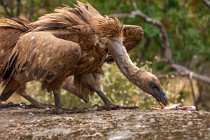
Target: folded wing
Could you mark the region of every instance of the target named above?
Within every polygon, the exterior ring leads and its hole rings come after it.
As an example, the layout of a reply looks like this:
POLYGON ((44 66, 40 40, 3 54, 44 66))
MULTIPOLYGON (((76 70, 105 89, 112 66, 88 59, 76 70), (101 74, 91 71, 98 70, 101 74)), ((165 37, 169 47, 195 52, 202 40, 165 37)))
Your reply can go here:
POLYGON ((12 53, 12 54, 9 60, 3 68, 3 80, 6 85, 10 82, 13 78, 20 82, 26 82, 34 79, 42 82, 45 88, 49 90, 53 90, 54 88, 58 88, 61 86, 55 84, 65 80, 65 74, 69 74, 74 71, 71 71, 78 61, 79 61, 81 53, 80 50, 80 46, 77 44, 72 42, 57 38, 50 33, 46 32, 30 32, 21 37, 12 53))

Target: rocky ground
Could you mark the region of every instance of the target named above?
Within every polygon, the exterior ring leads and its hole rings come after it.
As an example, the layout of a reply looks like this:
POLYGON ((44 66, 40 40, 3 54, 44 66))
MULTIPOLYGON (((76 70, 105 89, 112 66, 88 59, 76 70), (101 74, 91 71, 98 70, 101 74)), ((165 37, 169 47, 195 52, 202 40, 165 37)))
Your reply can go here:
POLYGON ((93 112, 76 114, 72 114, 54 115, 46 114, 44 110, 30 109, 22 109, 15 108, 11 109, 4 109, 0 110, 0 140, 9 139, 22 139, 20 140, 31 139, 37 140, 44 139, 56 139, 54 140, 63 139, 108 139, 112 140, 125 139, 162 139, 160 140, 169 139, 187 139, 191 140, 196 139, 210 139, 210 113, 203 111, 172 111, 164 110, 152 111, 130 110, 108 111, 97 111, 93 112))

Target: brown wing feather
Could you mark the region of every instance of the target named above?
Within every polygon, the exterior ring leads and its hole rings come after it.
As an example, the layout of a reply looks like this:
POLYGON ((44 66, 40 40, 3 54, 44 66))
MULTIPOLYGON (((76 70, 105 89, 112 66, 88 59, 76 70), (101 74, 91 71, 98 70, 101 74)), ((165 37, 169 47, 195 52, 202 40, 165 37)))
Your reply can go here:
POLYGON ((54 13, 47 14, 39 18, 39 20, 33 23, 32 24, 32 25, 37 27, 33 30, 36 31, 48 31, 50 32, 57 37, 60 38, 74 42, 78 43, 81 46, 82 50, 90 50, 97 42, 98 44, 97 34, 96 34, 94 29, 97 25, 98 23, 96 19, 99 18, 103 18, 93 7, 88 4, 83 4, 78 2, 78 5, 75 5, 75 8, 67 7, 56 9, 54 13))
POLYGON ((50 83, 52 84, 54 80, 60 81, 64 80, 67 76, 63 74, 70 70, 76 64, 80 57, 80 48, 78 44, 60 39, 57 38, 51 34, 46 32, 31 32, 22 36, 16 45, 15 49, 13 51, 9 61, 4 67, 3 71, 4 75, 3 79, 5 84, 9 82, 11 78, 14 78, 20 82, 25 82, 29 80, 38 80, 46 84, 44 88, 48 88, 48 90, 51 90, 47 84, 50 83), (23 74, 24 76, 20 75, 23 74))
POLYGON ((79 25, 82 25, 87 26, 87 25, 91 26, 90 28, 94 29, 94 28, 98 23, 96 19, 101 18, 103 18, 98 11, 93 8, 89 3, 85 4, 78 1, 76 6, 74 4, 75 8, 68 7, 68 6, 61 8, 55 9, 55 12, 53 13, 47 14, 39 18, 39 20, 31 24, 34 26, 39 26, 34 30, 40 30, 38 31, 45 30, 58 29, 70 27, 69 28, 79 25))
POLYGON ((123 25, 123 37, 124 39, 123 44, 126 48, 127 51, 131 50, 133 48, 139 44, 143 38, 144 34, 143 30, 140 26, 132 25, 123 25))
POLYGON ((86 4, 79 1, 77 1, 77 3, 79 7, 84 7, 90 14, 91 12, 91 16, 92 15, 95 17, 101 17, 100 13, 88 3, 86 3, 86 4))
POLYGON ((23 33, 28 31, 32 29, 32 26, 29 25, 28 22, 22 19, 18 18, 10 19, 4 18, 0 18, 0 71, 4 62, 5 63, 8 60, 10 55, 12 51, 15 46, 15 45, 19 39, 19 38, 23 33))
POLYGON ((65 38, 65 39, 70 40, 74 42, 80 43, 80 47, 84 44, 82 41, 85 41, 85 46, 84 48, 88 46, 92 46, 96 44, 97 42, 95 31, 96 32, 99 30, 95 28, 98 26, 98 19, 103 18, 105 18, 98 13, 89 3, 85 4, 80 2, 76 2, 78 3, 72 8, 67 6, 63 8, 61 8, 55 9, 54 13, 47 14, 39 18, 39 20, 31 24, 37 28, 33 30, 36 31, 49 31, 53 33, 56 36, 60 38, 65 38), (66 39, 64 36, 68 36, 66 39))
POLYGON ((1 29, 0 27, 0 66, 6 61, 7 61, 8 58, 15 45, 19 38, 22 33, 21 31, 14 29, 1 29))
POLYGON ((14 18, 10 19, 4 18, 0 18, 0 29, 3 29, 1 28, 5 29, 7 28, 12 29, 16 29, 23 32, 28 31, 31 29, 33 29, 33 26, 29 24, 26 20, 19 18, 14 18))
POLYGON ((23 33, 32 29, 32 25, 31 27, 25 20, 16 18, 12 19, 0 18, 0 65, 1 65, 8 59, 7 56, 9 56, 9 55, 17 42, 22 33, 23 33))

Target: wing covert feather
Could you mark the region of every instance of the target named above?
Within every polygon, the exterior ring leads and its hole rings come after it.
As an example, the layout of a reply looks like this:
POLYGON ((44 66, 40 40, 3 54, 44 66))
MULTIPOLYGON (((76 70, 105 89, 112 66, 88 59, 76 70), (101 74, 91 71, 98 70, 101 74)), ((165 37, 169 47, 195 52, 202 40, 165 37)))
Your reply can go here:
POLYGON ((128 52, 130 50, 132 49, 140 43, 143 38, 144 34, 144 33, 143 29, 139 26, 133 25, 123 25, 123 37, 124 39, 123 44, 128 52))
POLYGON ((12 53, 9 63, 7 63, 7 67, 4 72, 5 74, 10 67, 14 67, 14 68, 11 73, 10 77, 14 77, 16 72, 17 73, 21 73, 19 72, 26 73, 27 78, 32 76, 34 80, 35 79, 41 81, 45 80, 46 81, 51 81, 53 80, 64 72, 68 71, 75 66, 75 64, 79 61, 81 53, 79 45, 70 41, 68 41, 61 39, 57 38, 50 33, 46 32, 31 32, 22 36, 16 45, 16 46, 12 53), (13 65, 14 60, 14 58, 16 63, 14 64, 13 65))

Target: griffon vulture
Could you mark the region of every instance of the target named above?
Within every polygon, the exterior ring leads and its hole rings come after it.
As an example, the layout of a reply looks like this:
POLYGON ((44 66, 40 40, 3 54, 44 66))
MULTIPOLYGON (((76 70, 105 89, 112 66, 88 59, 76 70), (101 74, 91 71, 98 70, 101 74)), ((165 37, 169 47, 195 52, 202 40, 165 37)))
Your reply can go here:
POLYGON ((123 45, 123 25, 115 18, 109 18, 101 16, 91 5, 78 2, 78 4, 73 8, 67 7, 56 9, 54 13, 44 15, 31 25, 37 27, 29 32, 21 36, 7 61, 2 68, 2 72, 4 87, 0 100, 3 101, 7 100, 14 92, 16 90, 26 83, 33 80, 39 80, 42 84, 42 88, 49 91, 53 91, 55 100, 55 111, 58 113, 62 106, 60 101, 59 90, 67 77, 74 76, 74 82, 77 94, 81 94, 85 86, 90 91, 96 91, 106 104, 110 105, 112 104, 107 103, 103 93, 101 85, 95 87, 91 85, 90 80, 84 77, 91 77, 95 79, 103 73, 101 68, 105 60, 110 53, 119 68, 126 78, 132 82, 141 89, 155 97, 157 101, 167 105, 167 99, 156 76, 135 66, 130 59, 124 46, 123 45))
MULTIPOLYGON (((16 18, 11 19, 1 18, 0 21, 0 36, 3 36, 0 40, 0 48, 1 52, 0 57, 0 66, 2 66, 3 62, 7 61, 9 55, 14 47, 20 36, 21 35, 25 33, 30 31, 35 28, 25 20, 16 18), (11 34, 13 35, 11 38, 11 34)), ((62 87, 64 89, 76 95, 82 99, 87 103, 89 100, 89 95, 91 95, 94 91, 94 90, 102 88, 101 83, 101 81, 102 75, 98 74, 88 74, 84 76, 83 77, 83 82, 82 91, 78 93, 74 85, 74 78, 73 76, 69 76, 65 81, 62 87), (87 80, 90 82, 85 82, 85 80, 87 80), (87 84, 84 83, 89 83, 87 84)), ((134 47, 142 40, 143 36, 143 31, 141 27, 132 25, 123 25, 123 39, 124 37, 123 43, 127 50, 128 51, 134 47)), ((26 93, 25 89, 25 85, 21 85, 15 92, 22 96, 30 102, 34 107, 41 108, 45 108, 45 106, 34 99, 29 95, 26 93)), ((105 105, 110 104, 112 103, 106 97, 103 93, 99 95, 105 103, 105 105)), ((106 62, 110 62, 114 60, 110 54, 105 60, 106 62)), ((0 104, 0 108, 2 107, 6 107, 13 106, 13 104, 8 103, 10 104, 0 104)), ((115 108, 107 108, 110 109, 125 108, 127 107, 111 106, 115 108)))

